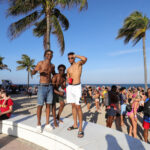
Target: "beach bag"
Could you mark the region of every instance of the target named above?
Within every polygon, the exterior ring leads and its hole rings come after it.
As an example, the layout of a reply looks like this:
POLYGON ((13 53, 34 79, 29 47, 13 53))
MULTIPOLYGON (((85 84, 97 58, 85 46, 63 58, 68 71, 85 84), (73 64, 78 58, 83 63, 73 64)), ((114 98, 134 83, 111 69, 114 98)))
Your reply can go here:
POLYGON ((129 104, 127 104, 126 109, 127 112, 131 112, 132 110, 132 106, 129 104))
POLYGON ((146 116, 150 116, 150 98, 144 105, 144 115, 146 116))

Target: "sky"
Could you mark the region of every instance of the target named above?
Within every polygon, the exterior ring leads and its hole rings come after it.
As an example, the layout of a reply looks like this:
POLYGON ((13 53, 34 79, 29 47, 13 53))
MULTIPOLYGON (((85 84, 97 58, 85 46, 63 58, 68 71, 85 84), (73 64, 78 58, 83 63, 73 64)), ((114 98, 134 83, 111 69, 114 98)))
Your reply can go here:
MULTIPOLYGON (((148 17, 150 18, 150 10, 149 12, 150 0, 88 0, 88 9, 81 12, 79 10, 76 6, 71 9, 60 10, 68 19, 70 23, 70 28, 66 31, 64 31, 65 45, 65 52, 63 56, 61 56, 59 46, 56 38, 51 34, 51 48, 54 52, 54 56, 52 62, 56 67, 56 73, 58 64, 64 64, 68 67, 71 65, 68 63, 67 54, 68 52, 73 51, 77 54, 88 58, 87 63, 83 67, 82 79, 82 83, 87 84, 87 83, 100 84, 125 84, 144 83, 144 66, 142 46, 142 41, 140 41, 134 48, 132 43, 125 45, 122 39, 116 41, 116 38, 119 28, 121 28, 123 24, 124 19, 136 10, 140 11, 148 17)), ((6 70, 0 71, 0 79, 7 79, 12 80, 13 83, 18 84, 22 84, 27 83, 27 74, 26 70, 16 71, 17 64, 16 61, 21 59, 22 54, 26 54, 35 60, 35 64, 44 59, 43 58, 44 49, 43 46, 43 38, 38 38, 33 36, 32 27, 24 32, 17 38, 11 41, 8 37, 8 26, 19 18, 13 17, 6 17, 7 3, 2 3, 0 6, 0 56, 5 57, 4 61, 3 63, 7 64, 12 71, 10 72, 6 70)), ((147 61, 148 79, 148 83, 150 83, 150 33, 148 30, 146 37, 146 49, 147 61)), ((30 83, 39 83, 39 76, 38 74, 30 80, 30 83)))

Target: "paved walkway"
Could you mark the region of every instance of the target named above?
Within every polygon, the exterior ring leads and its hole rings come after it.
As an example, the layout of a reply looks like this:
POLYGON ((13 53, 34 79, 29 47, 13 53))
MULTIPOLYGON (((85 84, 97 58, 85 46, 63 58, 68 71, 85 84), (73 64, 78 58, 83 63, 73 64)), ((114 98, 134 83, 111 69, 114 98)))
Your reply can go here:
MULTIPOLYGON (((14 101, 14 114, 24 114, 22 115, 36 114, 36 110, 37 98, 38 97, 34 96, 30 99, 26 96, 15 95, 13 99, 14 101)), ((94 101, 91 106, 91 109, 90 113, 87 109, 86 105, 83 102, 81 106, 82 106, 83 116, 83 120, 86 121, 98 124, 105 126, 106 126, 105 112, 105 108, 103 108, 101 113, 96 112, 96 110, 94 106, 94 101)), ((122 127, 115 122, 113 123, 112 128, 122 132, 128 135, 129 129, 130 124, 129 119, 125 119, 125 125, 122 127)), ((137 138, 141 140, 144 140, 143 135, 143 130, 142 123, 143 119, 143 114, 138 114, 138 123, 137 138)), ((72 119, 72 106, 67 104, 64 108, 64 109, 61 116, 63 118, 70 118, 72 119)), ((45 116, 45 107, 44 105, 42 115, 45 116)), ((57 102, 57 114, 58 112, 59 105, 57 102)), ((149 137, 148 139, 148 143, 150 143, 150 136, 149 137)), ((150 135, 150 130, 149 129, 149 136, 150 135)))
POLYGON ((11 136, 9 136, 4 134, 0 134, 0 150, 45 150, 45 149, 41 147, 29 142, 22 139, 11 136))

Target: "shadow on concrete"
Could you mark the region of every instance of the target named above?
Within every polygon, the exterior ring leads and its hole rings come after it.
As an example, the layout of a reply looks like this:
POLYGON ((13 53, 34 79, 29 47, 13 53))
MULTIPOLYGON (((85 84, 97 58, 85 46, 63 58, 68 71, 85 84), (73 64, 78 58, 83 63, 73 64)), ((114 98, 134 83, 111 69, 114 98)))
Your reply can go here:
MULTIPOLYGON (((7 135, 5 137, 4 134, 2 138, 0 138, 0 149, 8 144, 17 138, 18 137, 15 137, 7 135)), ((12 129, 9 129, 8 132, 12 132, 10 130, 12 129)))
POLYGON ((111 135, 107 134, 109 135, 105 135, 107 136, 105 137, 107 142, 108 147, 107 150, 123 150, 118 143, 115 137, 111 135))
MULTIPOLYGON (((18 136, 18 123, 20 123, 28 119, 33 117, 34 116, 35 116, 35 114, 30 116, 27 116, 23 118, 13 121, 12 120, 12 125, 11 126, 13 127, 8 128, 7 135, 8 133, 8 135, 0 139, 0 148, 1 148, 8 144, 12 141, 16 139, 18 136), (15 137, 11 137, 11 135, 13 136, 15 137)), ((2 133, 2 127, 3 123, 1 121, 0 123, 0 133, 2 133)), ((16 118, 16 115, 15 116, 16 118)))
POLYGON ((142 140, 139 140, 129 136, 130 135, 125 135, 126 137, 127 142, 130 150, 145 150, 145 149, 141 141, 142 140))
POLYGON ((95 111, 97 112, 91 112, 89 111, 83 114, 83 120, 86 121, 94 123, 97 123, 99 112, 95 111))

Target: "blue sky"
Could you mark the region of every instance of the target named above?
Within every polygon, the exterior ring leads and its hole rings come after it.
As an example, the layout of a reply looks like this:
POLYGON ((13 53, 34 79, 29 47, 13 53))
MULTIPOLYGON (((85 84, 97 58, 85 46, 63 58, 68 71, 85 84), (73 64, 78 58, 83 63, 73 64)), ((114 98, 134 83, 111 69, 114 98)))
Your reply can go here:
MULTIPOLYGON (((62 10, 62 13, 67 17, 70 22, 70 28, 64 32, 65 42, 66 47, 65 52, 63 56, 61 56, 59 50, 59 45, 57 44, 57 40, 52 34, 51 39, 51 48, 54 52, 54 56, 52 61, 55 65, 57 70, 57 66, 62 63, 69 67, 67 56, 67 52, 73 51, 77 54, 86 56, 88 59, 87 63, 83 66, 82 83, 111 83, 115 84, 124 83, 144 83, 144 68, 142 46, 142 42, 139 42, 134 48, 130 42, 128 45, 124 45, 123 40, 116 40, 115 37, 117 36, 118 30, 122 25, 125 18, 131 13, 136 10, 140 11, 147 15, 150 19, 150 10, 149 12, 150 0, 88 0, 89 5, 87 11, 79 12, 77 8, 73 8, 69 10, 62 10)), ((38 38, 33 36, 32 29, 34 28, 30 28, 13 41, 10 41, 7 35, 7 31, 9 24, 17 19, 13 17, 11 18, 7 18, 5 17, 7 6, 6 2, 0 5, 0 56, 5 57, 4 63, 8 65, 12 70, 12 72, 6 71, 0 71, 0 79, 9 79, 13 81, 13 83, 27 83, 27 71, 16 71, 16 61, 21 59, 21 54, 26 54, 28 55, 37 62, 43 59, 43 38, 38 38)), ((146 39, 147 57, 148 81, 150 84, 150 33, 148 30, 146 39)), ((39 83, 39 77, 37 74, 32 80, 31 78, 31 83, 39 83)))

